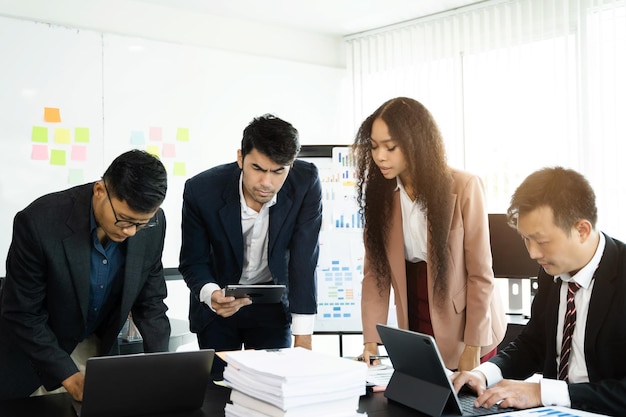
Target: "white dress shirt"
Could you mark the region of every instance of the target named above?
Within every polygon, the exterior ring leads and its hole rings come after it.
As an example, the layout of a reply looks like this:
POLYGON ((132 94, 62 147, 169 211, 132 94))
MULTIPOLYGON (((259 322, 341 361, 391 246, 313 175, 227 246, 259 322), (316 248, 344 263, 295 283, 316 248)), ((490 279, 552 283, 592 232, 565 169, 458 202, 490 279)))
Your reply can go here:
MULTIPOLYGON (((242 185, 242 176, 240 176, 239 185, 242 229, 244 244, 244 263, 239 283, 245 285, 267 283, 272 283, 272 278, 268 263, 268 250, 269 210, 277 201, 277 194, 268 202, 264 204, 259 212, 249 207, 245 200, 242 185)), ((306 335, 314 333, 315 314, 298 314, 292 313, 292 319, 291 330, 294 335, 306 335)), ((220 288, 216 283, 209 283, 204 285, 200 292, 200 299, 214 311, 211 305, 211 294, 220 288)))
POLYGON ((402 217, 402 226, 404 243, 405 259, 410 262, 414 263, 427 260, 427 218, 426 213, 423 207, 415 201, 411 200, 402 183, 399 176, 397 176, 397 187, 400 191, 400 197, 402 217))
MULTIPOLYGON (((585 331, 588 313, 588 308, 594 284, 593 276, 600 262, 606 243, 604 235, 600 232, 600 239, 598 247, 590 262, 573 276, 567 273, 554 277, 555 281, 561 278, 560 298, 556 336, 557 356, 557 369, 560 358, 564 317, 566 309, 567 292, 568 282, 574 281, 582 287, 575 293, 576 319, 568 368, 568 378, 571 383, 589 382, 588 374, 584 354, 584 345, 585 331)), ((571 401, 566 381, 543 378, 540 380, 541 390, 541 398, 543 406, 560 406, 571 407, 571 401)), ((475 368, 486 376, 488 388, 503 380, 501 370, 493 363, 486 362, 475 368)))

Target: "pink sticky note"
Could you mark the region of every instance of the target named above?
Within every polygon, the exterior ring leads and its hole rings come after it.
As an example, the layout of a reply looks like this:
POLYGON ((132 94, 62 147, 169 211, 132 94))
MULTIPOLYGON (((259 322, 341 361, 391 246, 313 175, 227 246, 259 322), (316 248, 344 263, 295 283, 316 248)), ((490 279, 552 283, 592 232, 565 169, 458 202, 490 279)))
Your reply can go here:
POLYGON ((71 149, 71 160, 76 161, 86 161, 87 157, 87 148, 86 146, 74 145, 71 149))
POLYGON ((162 128, 160 127, 150 127, 149 132, 149 140, 152 141, 162 141, 162 128))
POLYGON ((164 143, 162 149, 163 158, 164 157, 170 157, 172 158, 176 156, 176 154, 175 145, 173 144, 164 143))
POLYGON ((33 160, 48 160, 48 146, 46 145, 32 145, 31 158, 33 160))

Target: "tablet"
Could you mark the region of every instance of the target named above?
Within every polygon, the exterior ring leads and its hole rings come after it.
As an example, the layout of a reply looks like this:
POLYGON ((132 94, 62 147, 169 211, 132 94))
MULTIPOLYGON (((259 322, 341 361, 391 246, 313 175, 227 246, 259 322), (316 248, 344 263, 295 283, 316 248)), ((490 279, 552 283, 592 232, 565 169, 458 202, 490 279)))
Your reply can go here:
POLYGON ((233 296, 236 298, 242 298, 246 297, 252 299, 253 303, 280 303, 283 294, 285 290, 285 285, 227 285, 225 291, 225 296, 233 296))

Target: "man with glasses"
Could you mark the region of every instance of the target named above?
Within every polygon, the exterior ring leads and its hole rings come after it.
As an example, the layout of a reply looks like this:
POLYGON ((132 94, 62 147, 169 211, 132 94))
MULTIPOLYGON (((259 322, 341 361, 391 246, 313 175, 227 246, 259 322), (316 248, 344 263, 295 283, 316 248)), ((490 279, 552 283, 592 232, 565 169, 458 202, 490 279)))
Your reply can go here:
POLYGON ((164 302, 166 290, 161 259, 165 234, 165 217, 160 207, 166 195, 167 175, 163 165, 157 158, 143 151, 132 150, 117 157, 107 169, 101 180, 43 196, 15 215, 12 240, 7 258, 5 283, 0 294, 0 399, 25 397, 65 389, 78 401, 82 400, 84 377, 84 364, 88 357, 114 353, 118 335, 130 312, 143 338, 145 352, 168 351, 170 326, 164 302))

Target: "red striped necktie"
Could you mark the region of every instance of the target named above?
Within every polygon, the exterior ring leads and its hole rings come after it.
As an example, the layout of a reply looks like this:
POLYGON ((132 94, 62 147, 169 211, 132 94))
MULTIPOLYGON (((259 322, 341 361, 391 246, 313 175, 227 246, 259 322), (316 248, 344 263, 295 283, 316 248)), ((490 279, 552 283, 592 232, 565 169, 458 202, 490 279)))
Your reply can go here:
POLYGON ((568 368, 572 344, 572 338, 574 329, 576 322, 576 309, 574 301, 575 293, 582 287, 577 283, 573 281, 568 283, 567 299, 566 310, 563 327, 563 332, 561 350, 558 374, 558 379, 561 380, 568 381, 568 368))

